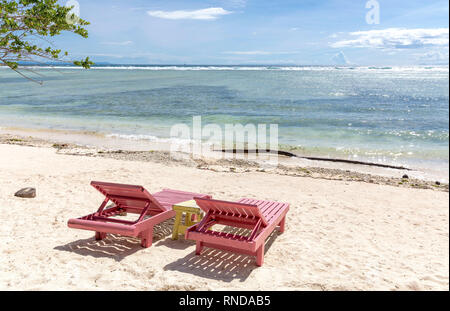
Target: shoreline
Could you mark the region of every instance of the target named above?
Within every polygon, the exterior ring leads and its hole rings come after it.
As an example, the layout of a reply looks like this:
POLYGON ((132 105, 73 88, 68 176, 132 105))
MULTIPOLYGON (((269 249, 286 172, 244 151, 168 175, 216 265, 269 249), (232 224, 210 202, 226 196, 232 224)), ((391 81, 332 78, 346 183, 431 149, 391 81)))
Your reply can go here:
MULTIPOLYGON (((355 157, 339 153, 330 153, 325 150, 306 149, 289 145, 279 144, 280 164, 289 167, 308 167, 337 170, 352 171, 360 173, 385 177, 397 178, 407 175, 412 179, 425 181, 429 183, 437 183, 449 184, 448 162, 434 163, 430 159, 422 161, 431 161, 431 163, 422 163, 417 159, 413 162, 398 161, 394 159, 378 161, 369 157, 355 157)), ((142 152, 147 151, 170 152, 173 146, 177 148, 186 148, 194 149, 193 145, 194 141, 175 138, 164 138, 153 136, 149 136, 117 134, 111 134, 86 130, 77 130, 2 126, 0 130, 0 136, 6 136, 10 135, 13 140, 15 136, 21 139, 30 137, 54 143, 69 144, 97 149, 103 151, 114 151, 121 150, 129 152, 142 152)), ((201 142, 202 157, 215 159, 220 158, 230 158, 230 152, 210 143, 201 142)))
POLYGON ((258 158, 246 159, 244 155, 234 158, 214 158, 219 152, 213 152, 211 157, 195 158, 187 154, 179 153, 171 154, 167 148, 167 144, 145 144, 139 145, 136 141, 128 142, 128 148, 123 149, 125 140, 107 139, 103 136, 90 133, 69 133, 62 131, 54 131, 59 134, 50 138, 44 129, 25 132, 17 131, 11 131, 15 134, 5 134, 3 129, 0 133, 0 144, 6 144, 36 147, 54 148, 57 154, 107 158, 119 160, 161 163, 168 165, 175 165, 189 167, 194 167, 201 170, 208 170, 216 172, 235 173, 262 172, 279 175, 331 180, 346 182, 353 181, 406 188, 429 189, 445 192, 449 192, 449 183, 443 181, 418 178, 414 176, 414 171, 397 169, 374 167, 352 163, 340 163, 315 161, 304 159, 295 159, 279 155, 277 167, 268 166, 258 158), (91 145, 81 143, 79 135, 90 137, 91 145), (101 147, 99 143, 109 143, 109 148, 101 147), (405 174, 409 178, 403 178, 405 174))

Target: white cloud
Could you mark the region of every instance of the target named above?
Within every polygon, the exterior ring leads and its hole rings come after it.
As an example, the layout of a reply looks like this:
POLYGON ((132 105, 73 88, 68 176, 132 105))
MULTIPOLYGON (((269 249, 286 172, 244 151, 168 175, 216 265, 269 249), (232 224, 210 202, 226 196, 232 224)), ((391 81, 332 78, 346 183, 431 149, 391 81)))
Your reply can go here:
POLYGON ((340 65, 346 65, 350 64, 350 63, 347 58, 345 54, 341 51, 340 52, 332 57, 332 60, 335 64, 340 65))
POLYGON ((226 10, 222 8, 205 8, 207 9, 193 10, 189 10, 191 11, 186 10, 168 11, 147 11, 147 14, 153 17, 175 20, 183 19, 206 20, 214 20, 223 15, 231 14, 232 12, 226 10))
POLYGON ((121 42, 101 42, 101 44, 106 45, 123 46, 125 46, 130 45, 134 43, 133 41, 123 41, 121 42))
POLYGON ((431 51, 421 54, 416 54, 416 57, 419 62, 423 64, 448 64, 449 62, 449 55, 448 50, 446 51, 431 51))
POLYGON ((391 49, 404 49, 419 48, 433 46, 448 46, 449 42, 449 28, 419 29, 389 28, 382 30, 359 31, 348 33, 352 36, 357 38, 354 39, 338 41, 330 45, 335 48, 350 47, 376 48, 391 49))

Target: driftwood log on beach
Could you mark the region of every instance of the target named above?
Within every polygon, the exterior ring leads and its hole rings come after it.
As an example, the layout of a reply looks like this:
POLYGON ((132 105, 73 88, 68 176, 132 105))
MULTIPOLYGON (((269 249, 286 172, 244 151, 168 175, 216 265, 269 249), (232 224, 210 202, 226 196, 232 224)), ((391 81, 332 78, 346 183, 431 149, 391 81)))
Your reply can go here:
POLYGON ((258 153, 265 154, 277 154, 282 156, 299 158, 304 159, 316 161, 334 162, 341 163, 355 164, 362 165, 387 168, 402 170, 406 170, 410 171, 411 169, 402 166, 398 166, 385 164, 352 160, 333 158, 317 157, 301 156, 290 152, 279 150, 271 150, 269 149, 265 150, 251 149, 253 150, 245 149, 223 149, 219 150, 213 150, 216 151, 226 153, 232 153, 255 154, 253 153, 260 154, 258 153))

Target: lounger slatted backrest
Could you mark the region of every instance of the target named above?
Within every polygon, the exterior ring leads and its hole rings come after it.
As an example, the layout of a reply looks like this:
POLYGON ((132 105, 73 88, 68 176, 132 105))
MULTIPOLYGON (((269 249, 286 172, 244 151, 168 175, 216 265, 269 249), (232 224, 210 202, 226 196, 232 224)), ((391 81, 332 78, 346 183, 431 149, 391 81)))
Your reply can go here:
POLYGON ((207 213, 210 212, 211 214, 228 216, 235 218, 261 220, 263 226, 267 226, 268 222, 257 205, 217 200, 197 198, 194 198, 197 204, 201 209, 207 213))
POLYGON ((149 209, 158 211, 163 212, 169 210, 169 207, 165 206, 161 204, 147 191, 141 186, 119 184, 100 182, 94 181, 90 184, 95 188, 107 198, 117 205, 118 207, 125 208, 129 207, 136 209, 144 209, 150 203, 149 209))
POLYGON ((289 207, 289 205, 290 204, 277 202, 260 200, 244 198, 238 201, 240 203, 246 204, 257 205, 262 214, 265 218, 269 224, 272 223, 278 214, 280 212, 285 209, 289 207))

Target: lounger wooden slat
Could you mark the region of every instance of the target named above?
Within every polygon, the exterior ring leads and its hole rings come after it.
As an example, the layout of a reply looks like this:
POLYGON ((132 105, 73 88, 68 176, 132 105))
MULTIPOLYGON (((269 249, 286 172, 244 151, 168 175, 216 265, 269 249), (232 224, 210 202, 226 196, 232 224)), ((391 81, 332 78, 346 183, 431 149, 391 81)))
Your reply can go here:
POLYGON ((196 203, 206 214, 201 222, 187 229, 185 238, 197 241, 196 254, 199 255, 205 246, 220 249, 256 256, 256 263, 259 267, 263 264, 264 252, 264 244, 266 239, 278 225, 280 231, 284 233, 286 215, 289 209, 289 204, 276 202, 244 198, 236 202, 231 202, 201 198, 195 198, 196 203), (233 234, 224 232, 214 231, 210 228, 213 224, 218 224, 240 228, 251 229, 249 236, 244 236, 237 233, 233 234))
POLYGON ((137 237, 141 237, 141 245, 144 247, 150 247, 153 239, 153 226, 175 216, 175 212, 172 209, 172 205, 190 200, 195 197, 206 198, 211 198, 208 195, 165 189, 152 195, 141 186, 92 181, 91 185, 104 195, 105 199, 98 210, 94 213, 80 218, 72 219, 68 220, 68 226, 72 228, 95 231, 95 236, 97 240, 104 239, 108 233, 137 237), (139 214, 139 218, 135 221, 123 220, 114 217, 123 213, 139 214), (116 206, 104 209, 109 200, 116 206))

